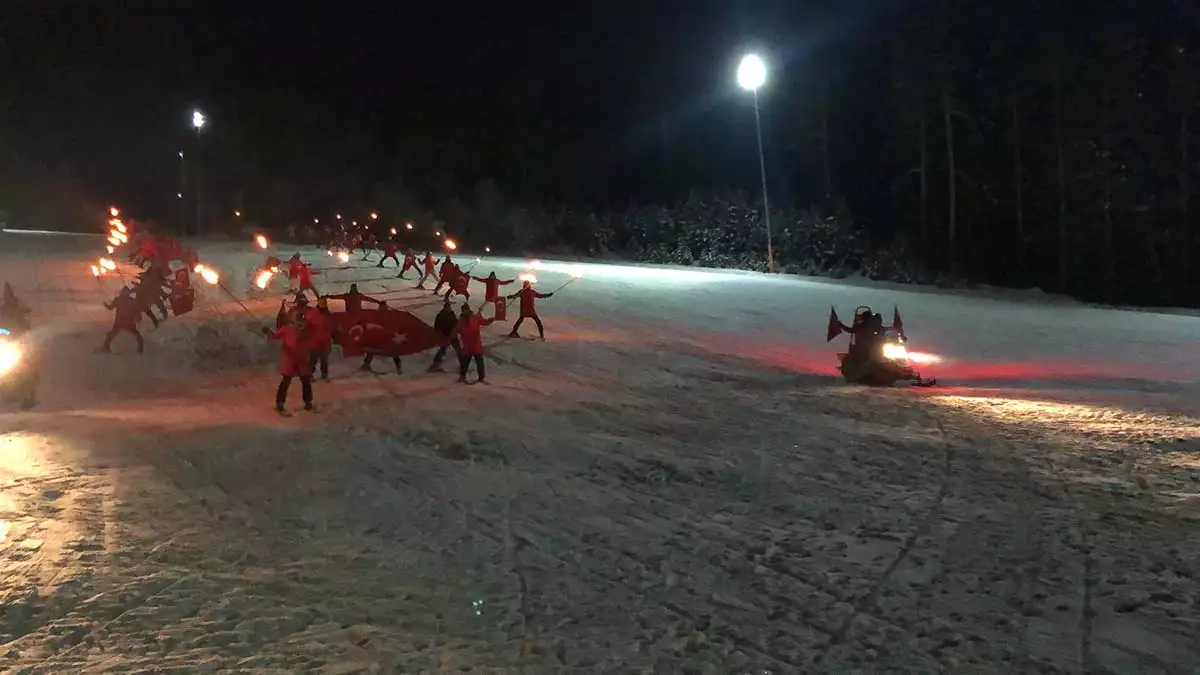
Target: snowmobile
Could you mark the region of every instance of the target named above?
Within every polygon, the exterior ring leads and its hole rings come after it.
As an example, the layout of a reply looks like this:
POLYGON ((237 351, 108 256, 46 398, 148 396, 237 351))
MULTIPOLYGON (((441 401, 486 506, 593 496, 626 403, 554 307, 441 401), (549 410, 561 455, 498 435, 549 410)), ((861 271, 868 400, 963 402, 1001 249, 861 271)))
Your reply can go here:
POLYGON ((30 352, 18 337, 6 328, 0 328, 0 400, 7 402, 19 402, 22 409, 28 410, 36 404, 36 392, 38 380, 38 374, 30 352))
POLYGON ((906 345, 907 341, 898 308, 894 308, 892 326, 884 326, 880 315, 873 312, 869 306, 860 306, 855 309, 853 324, 848 327, 841 323, 834 308, 831 308, 827 333, 827 343, 843 333, 849 333, 851 337, 847 352, 838 354, 838 368, 847 382, 872 386, 889 386, 900 381, 911 381, 918 386, 932 386, 936 380, 922 378, 909 357, 906 345))

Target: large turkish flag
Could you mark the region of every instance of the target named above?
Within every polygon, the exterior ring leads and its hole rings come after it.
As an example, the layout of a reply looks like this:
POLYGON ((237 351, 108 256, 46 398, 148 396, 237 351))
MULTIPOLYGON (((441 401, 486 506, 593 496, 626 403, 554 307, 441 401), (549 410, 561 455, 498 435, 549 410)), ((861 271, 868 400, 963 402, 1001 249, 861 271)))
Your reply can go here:
POLYGON ((442 344, 443 337, 421 319, 406 311, 372 309, 354 313, 336 312, 332 314, 337 324, 343 356, 354 357, 369 353, 387 357, 411 355, 442 344))

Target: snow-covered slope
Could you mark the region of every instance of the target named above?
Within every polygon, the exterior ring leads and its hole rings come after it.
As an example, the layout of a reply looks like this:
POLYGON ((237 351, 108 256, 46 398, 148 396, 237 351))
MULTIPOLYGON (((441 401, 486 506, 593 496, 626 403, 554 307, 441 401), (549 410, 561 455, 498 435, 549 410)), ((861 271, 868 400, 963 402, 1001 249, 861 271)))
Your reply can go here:
MULTIPOLYGON (((266 257, 245 244, 200 245, 201 256, 246 307, 205 286, 196 312, 147 333, 147 354, 139 358, 120 337, 114 355, 93 354, 111 316, 98 305, 118 284, 87 273, 100 240, 0 235, 0 272, 37 311, 46 370, 41 409, 33 413, 0 412, 0 546, 6 562, 0 662, 7 669, 134 672, 174 667, 299 672, 635 672, 1056 671, 1185 672, 1197 662, 1200 485, 1196 318, 856 286, 748 274, 484 258, 472 273, 537 274, 543 292, 583 275, 540 306, 548 341, 508 340, 506 325, 487 328, 489 386, 457 386, 452 375, 423 374, 428 356, 407 358, 405 376, 359 374, 356 362, 335 358, 333 382, 316 384, 318 414, 283 420, 272 414, 274 349, 251 329, 273 318, 281 293, 252 289, 252 269, 266 257), (902 312, 913 348, 941 358, 926 369, 947 385, 929 390, 849 388, 832 375, 836 345, 823 342, 830 304, 847 320, 857 304, 902 312)), ((431 321, 440 301, 373 267, 323 270, 321 290, 341 292, 351 282, 431 321)), ((321 249, 301 249, 318 266, 335 264, 321 249)))

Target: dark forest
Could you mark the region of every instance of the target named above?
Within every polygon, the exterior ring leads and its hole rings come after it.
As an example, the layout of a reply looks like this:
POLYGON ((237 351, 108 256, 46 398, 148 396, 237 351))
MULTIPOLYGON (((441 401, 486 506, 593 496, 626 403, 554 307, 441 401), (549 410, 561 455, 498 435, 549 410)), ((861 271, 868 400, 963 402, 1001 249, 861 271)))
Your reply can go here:
POLYGON ((409 14, 357 5, 304 10, 216 3, 202 14, 183 3, 12 4, 3 9, 0 55, 8 66, 0 77, 0 209, 9 223, 84 230, 103 203, 122 202, 138 216, 177 230, 189 225, 197 194, 204 203, 202 234, 238 227, 235 209, 254 225, 271 229, 345 213, 381 212, 385 221, 438 222, 471 245, 526 252, 564 251, 691 264, 766 267, 752 101, 732 80, 737 60, 746 50, 761 52, 771 71, 760 98, 776 253, 783 271, 933 283, 982 283, 1036 288, 1105 303, 1163 305, 1200 304, 1200 230, 1192 198, 1197 183, 1200 9, 1188 2, 934 2, 858 2, 794 7, 782 2, 661 4, 587 3, 551 11, 456 4, 409 14), (192 107, 202 107, 214 122, 198 142, 184 123, 192 107), (201 157, 199 167, 178 160, 177 153, 201 157))

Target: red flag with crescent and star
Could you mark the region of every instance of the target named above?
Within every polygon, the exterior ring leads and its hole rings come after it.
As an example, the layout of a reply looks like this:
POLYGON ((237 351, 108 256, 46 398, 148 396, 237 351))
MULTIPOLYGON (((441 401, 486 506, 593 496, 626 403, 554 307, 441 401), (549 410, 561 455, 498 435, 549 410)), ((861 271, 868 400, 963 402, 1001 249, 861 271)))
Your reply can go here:
POLYGON ((343 357, 355 357, 369 353, 386 357, 404 356, 414 354, 440 345, 444 339, 435 329, 416 316, 407 311, 372 309, 363 310, 351 315, 344 312, 334 312, 332 316, 337 325, 343 357))

